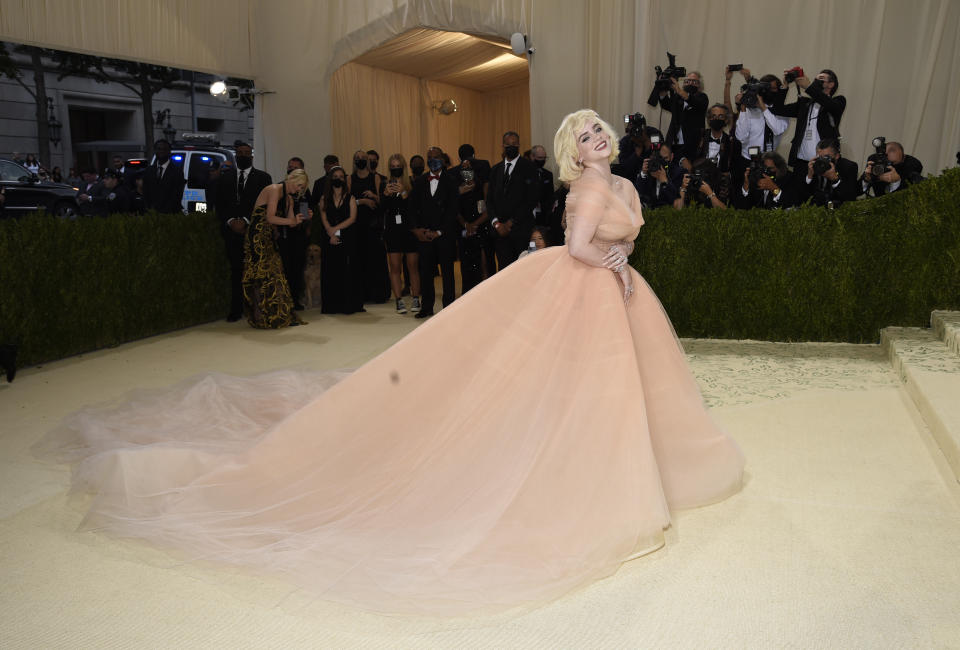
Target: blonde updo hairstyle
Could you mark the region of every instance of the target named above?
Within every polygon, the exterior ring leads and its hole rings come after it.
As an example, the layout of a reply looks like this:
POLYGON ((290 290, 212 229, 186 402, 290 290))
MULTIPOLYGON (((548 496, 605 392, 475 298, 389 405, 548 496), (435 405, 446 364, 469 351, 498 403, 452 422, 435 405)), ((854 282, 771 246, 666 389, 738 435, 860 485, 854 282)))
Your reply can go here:
POLYGON ((301 198, 305 193, 308 187, 309 179, 307 173, 302 169, 297 168, 293 170, 286 175, 285 182, 296 182, 301 188, 297 195, 301 198))
POLYGON ((579 178, 584 168, 578 163, 579 155, 577 148, 577 137, 589 124, 598 123, 610 139, 610 148, 609 163, 616 161, 619 153, 618 138, 612 127, 599 117, 593 109, 583 109, 566 115, 556 133, 554 141, 554 153, 557 163, 559 180, 563 182, 570 182, 579 178))

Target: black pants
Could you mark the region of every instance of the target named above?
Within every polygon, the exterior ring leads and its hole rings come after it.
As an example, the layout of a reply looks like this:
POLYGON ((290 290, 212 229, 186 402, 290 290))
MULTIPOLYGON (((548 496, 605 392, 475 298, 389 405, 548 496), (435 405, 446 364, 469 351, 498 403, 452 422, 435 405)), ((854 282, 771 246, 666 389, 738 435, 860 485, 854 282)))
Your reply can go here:
POLYGON ((516 260, 519 256, 521 252, 527 248, 532 230, 532 224, 518 225, 515 221, 511 231, 507 236, 503 237, 498 236, 495 241, 496 254, 498 269, 501 270, 516 260))
POLYGON ((230 266, 230 275, 231 297, 229 317, 240 317, 243 313, 243 291, 242 286, 244 258, 244 236, 227 229, 222 232, 224 240, 226 253, 230 266))
POLYGON ((460 251, 459 257, 461 265, 461 282, 462 286, 461 290, 464 294, 483 280, 481 262, 484 241, 480 234, 468 237, 460 237, 459 241, 460 251))
POLYGON ((294 228, 290 227, 281 227, 280 236, 277 241, 279 253, 283 264, 284 274, 287 280, 294 303, 300 304, 304 289, 304 276, 307 248, 309 241, 302 226, 294 228))
POLYGON ((440 266, 442 281, 442 304, 445 308, 455 300, 455 291, 454 264, 456 257, 456 243, 452 234, 445 234, 429 242, 418 242, 420 281, 421 279, 422 307, 421 312, 426 314, 433 313, 435 300, 434 276, 438 263, 440 266))

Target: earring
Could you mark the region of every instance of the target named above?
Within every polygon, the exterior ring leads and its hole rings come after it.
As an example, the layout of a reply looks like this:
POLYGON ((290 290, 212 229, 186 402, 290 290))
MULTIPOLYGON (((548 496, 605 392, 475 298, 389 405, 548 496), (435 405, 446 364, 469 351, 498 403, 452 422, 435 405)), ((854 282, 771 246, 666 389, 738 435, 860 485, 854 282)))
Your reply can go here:
POLYGON ((579 159, 577 164, 580 166, 583 166, 583 162, 582 158, 580 159, 579 159))

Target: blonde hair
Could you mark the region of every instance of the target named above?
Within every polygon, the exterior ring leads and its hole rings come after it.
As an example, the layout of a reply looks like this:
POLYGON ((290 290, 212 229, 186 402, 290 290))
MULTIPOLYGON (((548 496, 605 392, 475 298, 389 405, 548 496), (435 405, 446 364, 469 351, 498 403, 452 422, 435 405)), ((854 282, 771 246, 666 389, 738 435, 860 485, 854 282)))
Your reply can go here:
MULTIPOLYGON (((404 193, 408 194, 412 189, 409 178, 406 172, 407 164, 404 156, 398 153, 396 153, 389 156, 387 163, 388 169, 391 162, 396 160, 400 163, 402 172, 399 180, 402 186, 404 193)), ((392 176, 388 176, 388 179, 392 180, 392 176)))
POLYGON ((610 139, 610 149, 609 162, 613 163, 618 158, 619 150, 617 134, 610 125, 600 118, 598 114, 592 109, 583 109, 566 115, 556 133, 554 141, 554 152, 558 168, 558 177, 560 181, 569 182, 578 179, 584 168, 578 164, 577 133, 590 121, 597 122, 610 139))
POLYGON ((301 198, 304 195, 308 187, 309 179, 307 173, 302 169, 297 169, 290 171, 285 177, 284 182, 288 182, 292 181, 303 187, 298 193, 301 198))

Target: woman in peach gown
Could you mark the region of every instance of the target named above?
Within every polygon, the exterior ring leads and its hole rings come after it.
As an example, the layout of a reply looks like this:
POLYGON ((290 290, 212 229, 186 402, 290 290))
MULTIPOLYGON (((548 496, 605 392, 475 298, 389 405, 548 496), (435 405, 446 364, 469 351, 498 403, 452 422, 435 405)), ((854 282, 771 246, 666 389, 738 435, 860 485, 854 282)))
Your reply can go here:
POLYGON ((119 536, 141 538, 197 559, 221 561, 283 576, 319 597, 381 611, 451 615, 541 604, 612 573, 626 560, 661 547, 672 509, 707 505, 739 491, 744 460, 737 445, 711 421, 668 319, 650 288, 625 262, 643 220, 634 186, 610 175, 609 164, 617 156, 615 133, 591 110, 567 115, 554 140, 561 178, 572 183, 567 203, 567 244, 524 257, 481 284, 367 364, 347 375, 282 371, 245 379, 214 375, 175 389, 138 398, 115 410, 91 410, 73 417, 42 446, 75 464, 75 484, 96 493, 85 526, 119 536))

